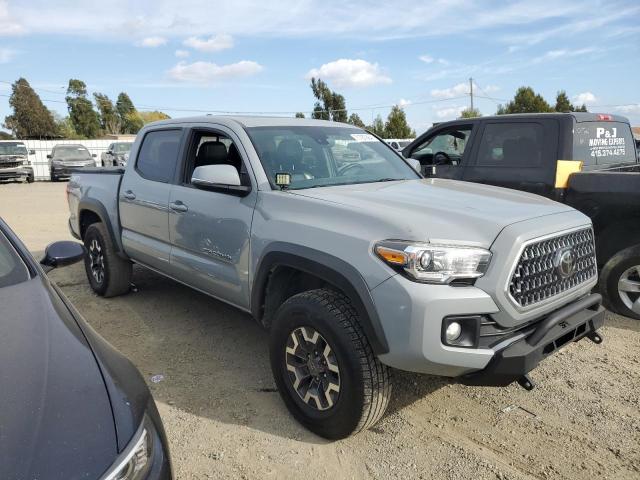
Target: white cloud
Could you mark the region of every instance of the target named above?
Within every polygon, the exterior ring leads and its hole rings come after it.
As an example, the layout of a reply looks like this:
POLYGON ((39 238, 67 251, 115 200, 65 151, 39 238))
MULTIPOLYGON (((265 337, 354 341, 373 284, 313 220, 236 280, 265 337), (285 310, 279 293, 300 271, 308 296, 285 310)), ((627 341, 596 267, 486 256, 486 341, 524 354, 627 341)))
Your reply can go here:
POLYGON ((429 64, 433 62, 434 60, 435 59, 431 56, 429 55, 423 55, 419 57, 419 61, 420 60, 425 63, 429 64))
POLYGON ((441 120, 449 120, 453 119, 458 118, 463 110, 468 107, 462 106, 456 106, 452 107, 449 107, 437 109, 435 111, 436 117, 441 120))
POLYGON ((12 49, 8 48, 0 48, 0 64, 2 64, 10 62, 14 57, 16 53, 16 51, 12 49))
POLYGON ((341 59, 324 64, 320 68, 315 68, 309 71, 306 76, 307 78, 318 77, 326 81, 339 88, 346 87, 365 87, 377 84, 388 84, 392 82, 392 79, 382 73, 378 64, 369 62, 361 59, 341 59))
POLYGON ((587 91, 588 92, 584 92, 577 95, 573 98, 574 102, 580 105, 585 104, 592 104, 596 102, 597 100, 596 96, 591 92, 587 91))
POLYGON ((179 49, 175 51, 175 56, 179 58, 186 58, 190 56, 190 52, 186 50, 179 49))
POLYGON ((533 63, 538 63, 544 61, 575 57, 598 52, 602 51, 602 49, 594 47, 586 47, 584 48, 576 49, 572 50, 568 49, 559 49, 547 51, 544 55, 537 57, 532 60, 533 63))
POLYGON ((214 63, 201 61, 192 63, 180 62, 167 72, 170 78, 177 81, 201 84, 213 84, 225 80, 254 75, 263 70, 262 66, 256 62, 252 61, 241 61, 236 63, 225 65, 218 65, 214 63))
POLYGON ((26 30, 24 26, 20 23, 16 17, 10 14, 9 9, 8 1, 4 0, 0 0, 0 36, 6 36, 24 34, 26 30))
POLYGON ((623 105, 615 107, 615 110, 627 114, 640 114, 640 104, 630 104, 628 105, 623 105))
POLYGON ((234 47, 233 46, 233 38, 227 34, 219 34, 206 38, 201 38, 193 36, 186 39, 183 43, 186 46, 204 52, 215 52, 234 47))
POLYGON ((403 108, 412 104, 412 102, 403 98, 402 98, 398 101, 397 105, 401 108, 403 108))
POLYGON ((148 48, 154 48, 165 45, 167 43, 167 39, 163 37, 159 36, 153 36, 144 38, 135 44, 138 46, 148 48))
POLYGON ((442 99, 448 99, 460 96, 469 94, 469 83, 460 83, 452 87, 444 89, 435 89, 431 90, 431 96, 435 98, 442 99))

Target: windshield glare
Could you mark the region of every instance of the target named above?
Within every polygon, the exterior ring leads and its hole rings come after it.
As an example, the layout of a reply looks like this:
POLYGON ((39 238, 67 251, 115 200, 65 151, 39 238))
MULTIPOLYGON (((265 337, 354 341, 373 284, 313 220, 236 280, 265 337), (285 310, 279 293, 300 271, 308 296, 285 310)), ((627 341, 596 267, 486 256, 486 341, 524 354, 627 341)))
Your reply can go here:
POLYGON ((291 174, 291 182, 290 189, 301 189, 327 186, 420 178, 416 172, 386 144, 365 131, 357 128, 341 127, 294 126, 290 127, 258 127, 246 128, 264 168, 271 182, 275 183, 276 173, 283 172, 291 174))
POLYGON ((91 156, 88 150, 84 147, 57 147, 54 152, 54 156, 57 158, 66 159, 91 159, 91 156))
POLYGON ((0 143, 0 155, 18 155, 22 156, 27 155, 27 150, 24 144, 18 143, 0 143))

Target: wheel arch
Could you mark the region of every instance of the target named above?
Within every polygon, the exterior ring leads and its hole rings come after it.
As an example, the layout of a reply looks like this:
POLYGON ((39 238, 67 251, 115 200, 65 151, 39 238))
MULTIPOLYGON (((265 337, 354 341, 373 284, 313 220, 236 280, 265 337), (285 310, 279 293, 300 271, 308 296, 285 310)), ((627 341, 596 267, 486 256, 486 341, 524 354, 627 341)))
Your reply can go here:
POLYGON ((613 221, 597 229, 596 234, 596 252, 599 265, 602 266, 617 253, 623 250, 640 244, 640 216, 626 219, 613 221))
POLYGON ((79 202, 78 209, 78 223, 80 238, 83 239, 87 229, 91 224, 100 222, 104 224, 113 244, 115 252, 121 255, 122 251, 120 240, 114 231, 110 218, 106 209, 103 204, 93 199, 86 199, 79 202))
MULTIPOLYGON (((267 328, 270 323, 269 312, 265 310, 270 281, 279 281, 285 289, 290 274, 300 272, 306 276, 305 281, 309 282, 309 278, 314 278, 322 284, 335 288, 349 297, 360 318, 361 325, 375 354, 382 354, 389 351, 388 344, 372 297, 365 281, 356 268, 341 259, 321 251, 285 242, 277 242, 270 246, 259 262, 251 289, 251 312, 254 318, 267 328), (282 276, 275 277, 279 272, 285 272, 282 276)), ((283 295, 284 300, 289 296, 283 295)))

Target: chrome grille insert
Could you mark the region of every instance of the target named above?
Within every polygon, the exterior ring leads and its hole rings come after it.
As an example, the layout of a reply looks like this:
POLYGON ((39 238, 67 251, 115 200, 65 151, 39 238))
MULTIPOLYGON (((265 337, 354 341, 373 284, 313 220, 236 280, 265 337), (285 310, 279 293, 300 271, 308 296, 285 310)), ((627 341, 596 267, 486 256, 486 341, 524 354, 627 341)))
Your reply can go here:
POLYGON ((587 228, 529 243, 524 248, 513 273, 511 277, 508 290, 511 298, 517 305, 524 308, 534 306, 564 292, 571 290, 592 279, 597 275, 597 267, 595 253, 594 236, 591 228, 587 228))

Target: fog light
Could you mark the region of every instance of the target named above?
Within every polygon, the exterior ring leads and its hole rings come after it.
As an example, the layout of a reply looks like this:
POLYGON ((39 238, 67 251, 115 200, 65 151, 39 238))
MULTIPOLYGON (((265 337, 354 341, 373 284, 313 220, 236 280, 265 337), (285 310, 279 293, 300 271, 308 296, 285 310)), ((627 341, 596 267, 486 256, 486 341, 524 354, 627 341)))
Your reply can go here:
POLYGON ((462 330, 461 325, 457 322, 452 322, 447 326, 445 334, 447 342, 452 342, 459 338, 461 334, 462 330))

